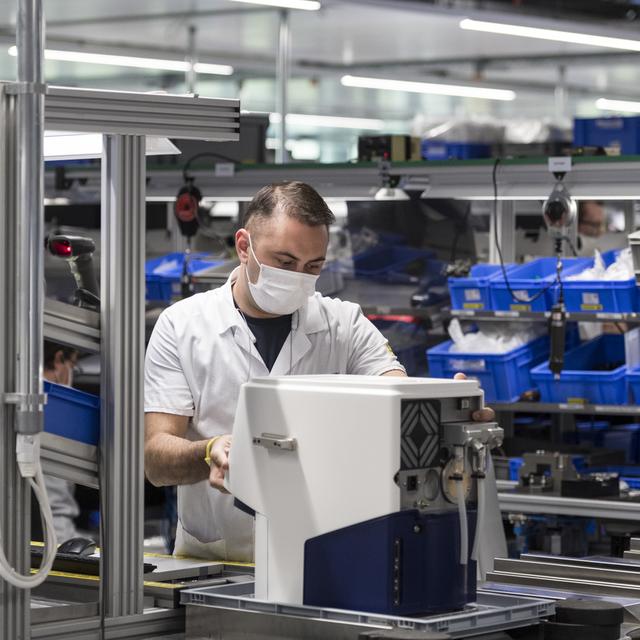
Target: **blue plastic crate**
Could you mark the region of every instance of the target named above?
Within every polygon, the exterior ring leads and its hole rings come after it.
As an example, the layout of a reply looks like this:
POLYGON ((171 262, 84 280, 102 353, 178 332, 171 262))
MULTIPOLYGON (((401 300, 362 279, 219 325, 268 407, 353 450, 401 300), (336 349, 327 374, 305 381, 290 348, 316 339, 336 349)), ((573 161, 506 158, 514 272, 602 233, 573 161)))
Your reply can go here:
POLYGON ((458 372, 464 373, 470 378, 479 380, 487 402, 509 402, 516 401, 524 391, 530 390, 534 386, 529 369, 547 358, 549 353, 549 341, 547 336, 542 336, 533 341, 504 354, 485 353, 468 353, 450 352, 453 341, 447 341, 428 350, 429 376, 439 378, 449 378, 458 372))
POLYGON ((451 142, 427 139, 422 141, 421 146, 421 154, 423 159, 430 160, 471 159, 486 158, 491 157, 491 145, 479 143, 451 142))
MULTIPOLYGON (((161 257, 147 260, 145 264, 146 298, 149 301, 171 302, 172 298, 180 295, 180 283, 185 257, 185 253, 171 253, 161 257)), ((195 275, 204 270, 223 264, 222 260, 214 259, 206 253, 195 253, 190 255, 189 264, 189 273, 195 275)))
MULTIPOLYGON (((451 308, 457 310, 461 309, 470 310, 493 310, 490 289, 490 281, 502 273, 501 265, 489 264, 477 264, 472 267, 468 277, 448 278, 448 284, 451 300, 451 308)), ((505 266, 508 275, 517 266, 510 264, 505 266)))
POLYGON ((92 445, 97 445, 99 441, 100 425, 100 397, 68 387, 44 381, 44 391, 47 395, 47 402, 44 408, 44 431, 92 445))
POLYGON ((627 370, 627 380, 629 387, 631 395, 631 401, 636 404, 640 404, 640 367, 635 367, 627 370))
POLYGON ((408 283, 414 283, 424 281, 428 279, 436 280, 441 277, 443 263, 436 259, 433 251, 398 245, 379 245, 353 256, 354 273, 357 277, 370 279, 383 282, 408 283))
MULTIPOLYGON (((514 299, 503 276, 499 274, 490 280, 491 302, 494 310, 509 311, 549 311, 557 299, 557 286, 553 284, 556 279, 557 259, 550 257, 536 259, 526 264, 513 268, 507 275, 510 287, 518 299, 514 299)), ((563 270, 589 264, 589 258, 567 258, 563 261, 563 270)))
POLYGON ((603 335, 570 350, 565 354, 564 369, 557 380, 549 369, 548 362, 535 366, 531 372, 531 377, 539 388, 542 402, 559 403, 620 405, 628 402, 625 359, 624 336, 618 335, 603 335), (600 371, 600 367, 617 363, 623 363, 610 371, 600 371))
POLYGON ((576 422, 576 434, 577 444, 591 445, 596 447, 600 447, 604 446, 604 441, 605 433, 610 429, 611 425, 609 421, 603 420, 599 420, 597 421, 580 421, 576 422))
POLYGON ((619 147, 621 155, 634 155, 640 153, 640 116, 632 116, 626 117, 614 116, 616 117, 592 118, 574 118, 574 131, 573 140, 574 146, 586 146, 619 147))
MULTIPOLYGON (((568 311, 631 312, 638 310, 639 297, 635 277, 622 281, 584 280, 577 281, 563 280, 563 286, 565 306, 568 311)), ((593 266, 594 260, 590 259, 587 265, 577 264, 563 271, 563 277, 579 274, 584 270, 593 266)), ((614 263, 620 252, 614 250, 602 254, 603 262, 607 267, 614 263)))
POLYGON ((604 447, 608 449, 621 450, 625 451, 625 462, 629 464, 636 464, 639 459, 640 437, 640 424, 629 424, 616 426, 604 433, 604 447))

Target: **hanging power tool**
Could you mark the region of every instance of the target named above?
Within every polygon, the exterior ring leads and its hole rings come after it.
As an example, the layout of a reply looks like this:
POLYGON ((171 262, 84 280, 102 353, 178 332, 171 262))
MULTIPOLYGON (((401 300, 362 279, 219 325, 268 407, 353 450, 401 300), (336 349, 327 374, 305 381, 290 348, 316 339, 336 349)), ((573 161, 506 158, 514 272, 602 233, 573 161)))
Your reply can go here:
POLYGON ((571 158, 549 158, 549 168, 553 173, 556 179, 556 183, 548 199, 544 202, 542 212, 545 223, 550 234, 554 241, 554 248, 557 258, 557 279, 559 290, 558 300, 552 308, 549 324, 550 344, 550 351, 549 368, 556 378, 559 378, 564 366, 565 336, 566 330, 566 311, 564 303, 563 285, 561 276, 562 268, 563 241, 568 238, 568 230, 575 221, 577 216, 577 206, 563 181, 565 175, 571 168, 571 158))
POLYGON ((74 304, 80 307, 98 311, 100 307, 99 288, 94 265, 93 256, 95 249, 95 244, 93 240, 87 237, 62 234, 49 235, 46 241, 47 248, 52 255, 65 259, 68 263, 75 280, 77 288, 75 294, 74 304))

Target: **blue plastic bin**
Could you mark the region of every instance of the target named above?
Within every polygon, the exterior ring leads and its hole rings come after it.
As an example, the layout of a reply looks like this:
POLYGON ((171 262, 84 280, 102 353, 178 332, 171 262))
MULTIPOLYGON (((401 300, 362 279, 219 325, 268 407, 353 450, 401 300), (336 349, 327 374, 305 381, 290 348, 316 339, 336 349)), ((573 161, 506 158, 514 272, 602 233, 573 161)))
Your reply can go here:
MULTIPOLYGON (((632 312, 638 310, 638 288, 634 277, 623 281, 583 280, 577 281, 564 280, 566 276, 576 275, 588 268, 592 268, 595 260, 591 259, 585 266, 577 264, 563 271, 563 287, 566 310, 575 312, 586 311, 611 312, 632 312)), ((615 250, 602 254, 603 262, 607 267, 614 263, 620 252, 615 250)))
POLYGON ((580 421, 576 422, 576 434, 577 444, 588 445, 599 447, 604 446, 604 441, 605 433, 610 429, 611 425, 609 421, 600 420, 598 421, 580 421))
MULTIPOLYGON (((451 300, 451 308, 455 310, 493 310, 490 290, 490 280, 503 273, 500 265, 490 264, 477 264, 472 267, 468 277, 448 278, 448 284, 451 300)), ((516 265, 510 264, 505 266, 508 275, 514 269, 516 265)))
POLYGON ((480 143, 450 142, 426 139, 421 142, 421 154, 423 159, 430 160, 469 159, 487 158, 491 156, 491 145, 480 143))
MULTIPOLYGON (((494 310, 509 311, 549 311, 557 299, 556 273, 557 259, 550 257, 536 259, 526 264, 513 268, 507 275, 510 287, 518 299, 514 299, 503 276, 499 274, 490 281, 491 300, 494 310)), ((565 258, 563 262, 563 270, 589 264, 589 258, 565 258)))
POLYGON ((629 388, 631 395, 631 401, 636 404, 640 404, 640 367, 635 367, 627 370, 627 380, 629 388))
POLYGON ((564 369, 557 381, 549 369, 548 362, 535 366, 531 372, 531 377, 539 388, 543 402, 558 403, 621 405, 628 402, 625 359, 624 336, 618 335, 602 335, 569 351, 565 355, 564 369), (623 363, 610 371, 598 371, 598 367, 619 362, 623 363))
POLYGON ((639 457, 640 433, 640 424, 630 424, 617 426, 604 433, 604 447, 616 450, 623 450, 625 453, 625 462, 629 464, 634 464, 638 463, 639 457))
POLYGON ((574 118, 574 146, 586 146, 619 147, 621 155, 634 155, 640 153, 640 116, 632 116, 626 117, 614 116, 616 117, 592 118, 574 118))
MULTIPOLYGON (((171 302, 172 298, 180 295, 180 283, 184 262, 184 253, 172 253, 161 257, 147 260, 145 264, 146 298, 149 301, 171 302), (173 263, 170 269, 162 268, 173 263)), ((205 253, 195 253, 190 255, 189 266, 189 273, 195 275, 199 272, 222 264, 223 260, 217 260, 205 253)))
POLYGON ((44 408, 44 428, 46 432, 92 445, 97 445, 99 441, 100 427, 100 397, 68 387, 44 381, 44 391, 47 395, 47 402, 44 408))
POLYGON ((534 386, 530 371, 533 366, 548 358, 549 350, 549 341, 547 336, 541 336, 535 340, 504 354, 484 353, 466 353, 450 352, 453 341, 447 341, 428 350, 427 355, 429 367, 429 376, 439 378, 451 378, 456 372, 463 372, 470 378, 479 380, 487 402, 515 402, 521 394, 534 386))
POLYGON ((415 283, 429 279, 436 279, 440 277, 443 265, 441 261, 435 259, 434 252, 427 250, 398 245, 379 245, 353 256, 354 273, 357 277, 370 279, 383 282, 408 283, 415 283))

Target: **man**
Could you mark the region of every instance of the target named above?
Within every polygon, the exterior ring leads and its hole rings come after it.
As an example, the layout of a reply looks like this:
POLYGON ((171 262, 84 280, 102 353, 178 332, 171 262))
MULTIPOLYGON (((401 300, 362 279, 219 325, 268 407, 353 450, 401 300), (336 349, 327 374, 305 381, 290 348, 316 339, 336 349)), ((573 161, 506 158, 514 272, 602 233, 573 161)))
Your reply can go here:
MULTIPOLYGON (((45 474, 44 478, 52 512, 57 540, 61 543, 77 535, 75 520, 78 516, 80 511, 74 495, 74 484, 65 480, 51 476, 45 474)), ((77 362, 78 352, 57 343, 46 340, 44 344, 43 367, 43 378, 48 381, 65 386, 72 386, 73 370, 77 362)), ((35 526, 34 534, 41 533, 39 515, 36 501, 32 499, 32 506, 35 510, 32 520, 35 526)))
MULTIPOLYGON (((178 484, 178 523, 175 553, 231 560, 253 561, 253 519, 235 507, 232 497, 224 493, 223 483, 231 440, 230 435, 241 385, 254 376, 294 374, 320 374, 407 375, 380 332, 365 318, 357 305, 315 294, 315 283, 324 263, 328 242, 328 229, 335 218, 317 191, 302 182, 290 182, 263 187, 251 202, 244 216, 244 225, 234 236, 240 264, 223 287, 185 299, 162 312, 148 346, 145 367, 145 468, 148 479, 156 486, 178 484)), ((489 419, 492 414, 483 412, 478 419, 489 419)))
POLYGON ((593 257, 595 249, 599 249, 603 252, 602 245, 602 237, 606 230, 606 214, 602 202, 598 201, 578 201, 578 245, 577 249, 578 255, 583 256, 593 257))

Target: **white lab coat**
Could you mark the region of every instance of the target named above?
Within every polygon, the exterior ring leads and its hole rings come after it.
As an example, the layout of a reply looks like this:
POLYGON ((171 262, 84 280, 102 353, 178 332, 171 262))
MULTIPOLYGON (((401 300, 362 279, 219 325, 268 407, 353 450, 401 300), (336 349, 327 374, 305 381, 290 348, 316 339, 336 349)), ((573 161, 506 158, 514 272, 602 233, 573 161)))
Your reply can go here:
MULTIPOLYGON (((387 341, 355 304, 325 297, 317 293, 309 299, 308 304, 293 315, 291 331, 271 371, 267 369, 254 344, 255 339, 234 304, 231 287, 238 273, 237 269, 223 287, 187 298, 166 309, 158 320, 148 346, 145 364, 145 412, 161 412, 191 417, 187 438, 196 441, 231 432, 241 385, 253 377, 293 374, 348 374, 379 375, 390 370, 405 370, 388 347, 387 341)), ((253 518, 234 507, 233 498, 214 490, 205 479, 197 484, 178 486, 178 527, 175 553, 218 559, 245 561, 253 561, 253 518)))

